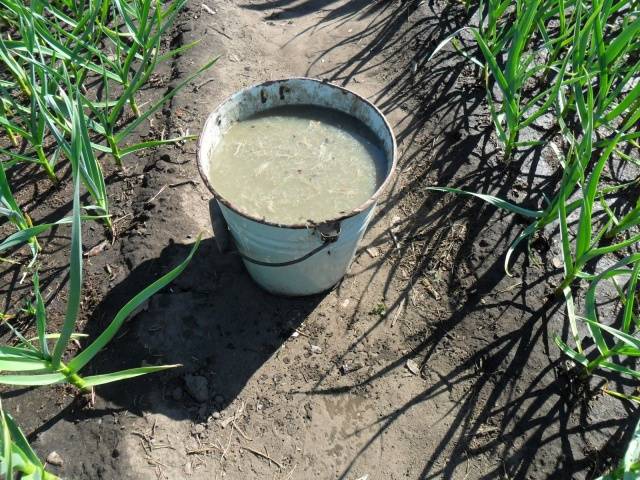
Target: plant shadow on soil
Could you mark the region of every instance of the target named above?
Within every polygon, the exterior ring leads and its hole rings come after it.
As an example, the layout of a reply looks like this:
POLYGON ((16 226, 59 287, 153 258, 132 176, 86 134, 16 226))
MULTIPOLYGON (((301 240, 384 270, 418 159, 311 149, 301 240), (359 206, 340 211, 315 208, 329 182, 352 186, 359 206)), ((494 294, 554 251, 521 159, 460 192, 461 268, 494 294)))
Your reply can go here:
MULTIPOLYGON (((147 309, 138 314, 130 324, 126 323, 110 348, 97 357, 91 367, 99 371, 111 371, 143 364, 183 364, 180 368, 162 373, 145 376, 127 383, 126 388, 116 384, 101 386, 100 396, 137 414, 144 411, 159 412, 175 419, 190 419, 195 422, 206 420, 213 412, 223 410, 235 399, 251 377, 280 347, 321 301, 324 295, 301 298, 280 298, 265 292, 251 280, 237 255, 219 253, 213 238, 202 241, 194 259, 180 277, 150 300, 147 309)), ((113 288, 97 308, 95 317, 88 323, 91 338, 101 332, 125 301, 186 257, 193 245, 172 244, 165 248, 160 257, 144 262, 136 268, 120 283, 113 288)), ((275 388, 279 379, 273 378, 275 388)))
MULTIPOLYGON (((453 313, 432 315, 440 307, 427 295, 425 326, 413 339, 413 348, 372 375, 347 386, 333 387, 327 374, 305 394, 334 396, 358 391, 404 367, 408 359, 419 359, 429 382, 422 393, 377 421, 374 433, 341 474, 340 479, 349 478, 359 457, 410 409, 458 389, 465 391, 455 399, 455 416, 444 436, 425 453, 426 461, 419 478, 451 478, 476 458, 491 455, 498 459, 490 469, 473 478, 570 478, 579 472, 589 478, 618 461, 630 437, 639 413, 627 403, 622 404, 623 413, 609 406, 594 414, 590 404, 606 380, 611 389, 628 390, 633 383, 614 375, 583 385, 552 342, 555 334, 566 340, 570 335, 565 321, 559 326, 552 319, 562 316, 563 303, 549 295, 560 270, 551 266, 551 241, 549 233, 531 242, 532 254, 541 261, 533 265, 521 247, 512 261, 523 271, 507 289, 499 290, 504 284, 504 253, 525 224, 513 216, 497 215, 495 209, 459 196, 443 202, 441 193, 428 193, 423 188, 430 185, 457 186, 476 192, 488 192, 537 209, 545 197, 553 194, 562 170, 549 167, 553 159, 536 146, 510 162, 502 162, 486 105, 485 91, 474 66, 453 52, 441 52, 436 62, 426 60, 436 46, 470 18, 461 6, 437 7, 429 2, 431 14, 407 21, 420 2, 363 2, 355 0, 332 9, 333 1, 322 2, 328 13, 314 28, 345 22, 353 16, 372 18, 367 29, 349 36, 317 56, 312 67, 320 65, 322 59, 349 42, 361 46, 360 54, 317 75, 345 85, 386 61, 394 72, 373 100, 385 113, 400 107, 406 114, 396 135, 403 151, 393 194, 383 202, 369 229, 388 222, 389 213, 404 203, 412 212, 395 225, 399 245, 369 267, 385 277, 385 297, 395 298, 385 314, 344 352, 353 352, 378 328, 387 328, 391 318, 411 302, 412 291, 442 268, 442 250, 454 246, 442 290, 434 283, 430 287, 447 296, 453 313), (430 367, 442 352, 453 349, 472 352, 454 359, 445 374, 430 367), (607 442, 591 442, 591 435, 606 432, 607 442), (457 237, 450 234, 460 225, 465 226, 457 237), (400 282, 400 296, 391 294, 400 282), (385 262, 391 271, 383 274, 385 262)), ((260 10, 280 9, 265 18, 284 20, 319 10, 318 2, 265 1, 249 7, 260 10)), ((389 242, 388 228, 369 245, 382 247, 389 242)), ((550 140, 556 132, 542 129, 543 139, 550 140)))
MULTIPOLYGON (((531 245, 543 264, 530 266, 522 248, 515 257, 523 271, 510 288, 504 284, 503 254, 523 225, 513 216, 497 216, 494 209, 471 200, 424 191, 426 185, 458 186, 515 200, 526 193, 527 206, 536 207, 557 182, 557 174, 538 167, 544 154, 535 149, 507 164, 501 163, 486 108, 484 90, 472 68, 455 54, 444 52, 435 66, 425 60, 436 45, 465 21, 464 9, 453 7, 407 22, 408 9, 420 2, 371 2, 355 0, 329 12, 324 21, 346 21, 351 15, 369 15, 372 20, 367 32, 357 32, 341 41, 362 44, 361 55, 323 73, 332 81, 345 84, 374 67, 376 57, 400 65, 374 100, 386 112, 400 107, 407 115, 396 135, 403 148, 395 187, 372 221, 371 228, 385 231, 368 243, 381 248, 389 244, 388 217, 401 204, 409 211, 397 224, 398 249, 389 248, 367 268, 384 278, 384 292, 391 300, 386 313, 343 352, 352 352, 378 329, 387 328, 391 317, 411 304, 413 293, 440 273, 443 277, 429 286, 448 301, 438 301, 427 293, 411 321, 415 328, 407 340, 409 348, 369 376, 335 388, 326 375, 304 394, 338 396, 359 390, 403 369, 408 359, 420 360, 426 386, 418 395, 380 418, 367 442, 339 478, 350 478, 351 468, 367 449, 411 409, 440 399, 449 392, 453 405, 446 434, 425 449, 421 478, 451 478, 477 457, 492 456, 491 469, 473 478, 571 478, 577 471, 589 476, 617 460, 630 436, 630 420, 617 418, 618 411, 601 412, 594 422, 588 398, 558 356, 550 324, 563 304, 549 298, 548 280, 560 272, 550 266, 548 241, 544 238, 531 245), (608 442, 598 451, 588 451, 590 433, 607 430, 608 442), (441 369, 434 368, 446 351, 462 352, 447 360, 441 369)), ((126 323, 112 344, 89 365, 86 375, 142 365, 182 363, 184 367, 121 384, 100 386, 100 396, 108 401, 106 411, 124 409, 136 414, 161 413, 172 418, 199 421, 231 404, 247 382, 321 302, 323 295, 301 299, 279 298, 265 293, 249 279, 238 258, 219 254, 212 239, 203 241, 193 262, 175 282, 152 298, 148 309, 126 323), (187 376, 204 378, 207 400, 199 403, 188 394, 185 382, 187 376)), ((92 338, 101 332, 123 304, 188 255, 191 245, 171 244, 157 257, 141 264, 111 290, 95 309, 86 331, 92 338)), ((332 6, 333 0, 298 2, 283 0, 253 6, 282 9, 277 18, 281 20, 332 6)), ((37 430, 35 435, 63 416, 70 419, 98 416, 105 412, 63 412, 37 430)), ((611 379, 611 388, 622 387, 619 379, 611 379)), ((635 418, 638 414, 625 404, 626 413, 635 418)), ((566 339, 569 333, 563 323, 560 336, 566 339)), ((272 378, 275 391, 279 379, 272 378)))

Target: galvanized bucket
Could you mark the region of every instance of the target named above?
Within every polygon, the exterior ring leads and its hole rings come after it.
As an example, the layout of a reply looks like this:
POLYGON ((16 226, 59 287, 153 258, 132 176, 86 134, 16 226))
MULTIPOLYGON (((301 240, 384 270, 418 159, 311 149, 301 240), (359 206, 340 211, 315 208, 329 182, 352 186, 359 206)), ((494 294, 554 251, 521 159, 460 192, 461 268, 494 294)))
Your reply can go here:
POLYGON ((214 196, 210 204, 215 238, 222 250, 226 248, 225 236, 228 227, 236 248, 252 278, 267 291, 284 296, 300 296, 316 294, 328 290, 341 280, 353 258, 358 245, 372 216, 377 199, 392 177, 396 164, 396 142, 391 128, 382 113, 372 104, 358 95, 344 88, 310 78, 292 78, 266 82, 240 91, 226 100, 208 117, 199 140, 197 160, 201 178, 214 196), (385 180, 373 196, 362 205, 337 218, 328 219, 319 224, 301 224, 283 225, 250 215, 216 192, 210 177, 210 154, 231 124, 248 118, 255 114, 275 107, 289 105, 303 105, 327 107, 349 114, 368 126, 380 142, 387 160, 385 180))

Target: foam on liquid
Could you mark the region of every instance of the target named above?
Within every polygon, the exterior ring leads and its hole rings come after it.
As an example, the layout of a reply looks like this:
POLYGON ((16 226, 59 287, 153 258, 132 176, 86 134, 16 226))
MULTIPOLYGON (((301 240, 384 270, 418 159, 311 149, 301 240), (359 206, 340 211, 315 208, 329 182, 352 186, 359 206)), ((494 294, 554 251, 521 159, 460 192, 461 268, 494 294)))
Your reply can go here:
POLYGON ((312 106, 292 106, 275 108, 231 125, 211 154, 210 169, 210 181, 217 192, 243 212, 279 224, 315 223, 335 218, 363 204, 377 189, 384 179, 386 171, 385 155, 368 128, 355 118, 334 110, 312 106))

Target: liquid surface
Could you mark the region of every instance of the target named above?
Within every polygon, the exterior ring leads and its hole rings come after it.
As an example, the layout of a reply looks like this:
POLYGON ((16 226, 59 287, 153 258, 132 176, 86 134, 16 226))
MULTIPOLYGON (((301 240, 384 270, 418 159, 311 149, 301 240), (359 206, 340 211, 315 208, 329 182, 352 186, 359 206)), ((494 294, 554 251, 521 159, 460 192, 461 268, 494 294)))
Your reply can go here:
POLYGON ((295 224, 328 220, 346 213, 363 204, 377 189, 383 181, 386 171, 385 155, 367 127, 352 117, 330 109, 306 106, 296 106, 273 109, 232 125, 211 153, 210 181, 217 192, 243 212, 279 224, 295 224))

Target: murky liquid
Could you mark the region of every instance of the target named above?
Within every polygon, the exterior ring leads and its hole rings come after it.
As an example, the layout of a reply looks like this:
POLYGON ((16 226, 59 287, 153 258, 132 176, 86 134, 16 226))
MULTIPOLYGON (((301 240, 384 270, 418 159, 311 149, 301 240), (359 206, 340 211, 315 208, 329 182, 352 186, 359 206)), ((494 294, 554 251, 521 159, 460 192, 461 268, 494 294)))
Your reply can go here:
POLYGON ((310 106, 296 106, 273 109, 232 125, 212 153, 210 179, 213 186, 222 196, 244 212, 276 223, 287 224, 317 222, 334 218, 363 204, 377 189, 384 180, 386 169, 385 156, 370 130, 357 119, 334 110, 310 106))

